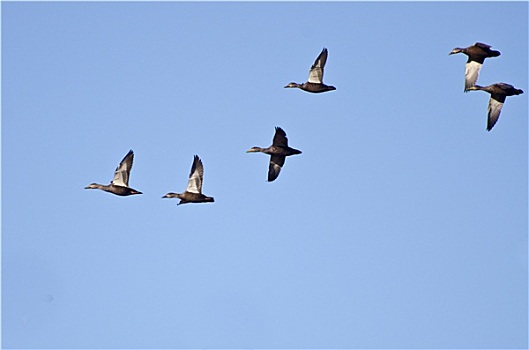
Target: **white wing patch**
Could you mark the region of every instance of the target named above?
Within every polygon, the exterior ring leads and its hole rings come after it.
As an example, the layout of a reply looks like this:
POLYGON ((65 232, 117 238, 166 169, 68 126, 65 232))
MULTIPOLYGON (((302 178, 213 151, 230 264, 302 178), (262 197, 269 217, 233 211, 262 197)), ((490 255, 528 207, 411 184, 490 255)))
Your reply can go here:
POLYGON ((114 179, 113 179, 112 183, 115 185, 121 186, 128 187, 128 173, 126 170, 118 169, 117 169, 115 173, 114 179))
POLYGON ((196 170, 190 178, 189 177, 188 185, 186 190, 189 192, 196 193, 201 193, 201 184, 200 177, 197 171, 196 170))
POLYGON ((186 191, 188 192, 197 193, 199 194, 202 193, 203 169, 202 163, 198 157, 196 157, 192 169, 193 172, 190 174, 188 183, 186 191))
POLYGON ((465 76, 465 91, 469 90, 468 89, 476 84, 482 64, 479 63, 474 61, 473 61, 466 63, 465 76))
POLYGON ((313 68, 312 68, 309 73, 308 82, 313 83, 321 84, 323 79, 323 68, 317 66, 313 68))

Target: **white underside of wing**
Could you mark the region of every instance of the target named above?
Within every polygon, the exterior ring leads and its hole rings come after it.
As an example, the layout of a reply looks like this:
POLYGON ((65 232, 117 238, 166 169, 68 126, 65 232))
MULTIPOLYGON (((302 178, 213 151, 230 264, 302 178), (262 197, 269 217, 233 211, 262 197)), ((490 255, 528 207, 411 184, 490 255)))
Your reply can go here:
POLYGON ((479 63, 474 61, 473 61, 466 63, 465 76, 465 90, 469 90, 468 89, 476 84, 482 64, 479 63))
POLYGON ((127 171, 123 170, 125 171, 116 171, 115 176, 112 182, 114 185, 128 187, 127 175, 127 171))
POLYGON ((317 67, 317 68, 312 69, 309 73, 308 82, 313 83, 320 84, 322 83, 323 75, 323 71, 322 69, 317 67))
POLYGON ((488 108, 488 125, 492 128, 496 123, 499 118, 501 111, 502 108, 504 103, 503 103, 491 98, 489 101, 488 108))
POLYGON ((188 192, 197 193, 201 193, 201 188, 202 186, 199 174, 197 173, 199 172, 194 172, 190 178, 189 177, 188 185, 186 191, 188 192))

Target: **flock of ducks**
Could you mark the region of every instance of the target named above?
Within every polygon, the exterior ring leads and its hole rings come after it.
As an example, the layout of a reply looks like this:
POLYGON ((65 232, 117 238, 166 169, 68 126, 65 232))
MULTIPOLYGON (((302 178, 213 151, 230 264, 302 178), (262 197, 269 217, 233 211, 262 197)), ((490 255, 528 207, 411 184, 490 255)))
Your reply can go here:
POLYGON ((491 50, 491 46, 477 41, 475 44, 466 48, 454 48, 448 55, 463 53, 468 56, 465 72, 465 92, 470 91, 480 90, 488 92, 491 96, 488 106, 487 131, 492 129, 498 120, 504 103, 507 96, 519 95, 523 93, 522 89, 517 89, 512 85, 504 83, 497 83, 487 86, 476 85, 479 73, 486 58, 499 57, 501 53, 495 50, 491 50))
MULTIPOLYGON (((268 178, 269 183, 276 180, 285 162, 287 156, 301 154, 301 151, 288 146, 288 139, 284 130, 280 127, 276 127, 272 145, 266 148, 257 147, 253 147, 246 152, 249 153, 261 152, 270 155, 268 178)), ((161 198, 177 198, 181 200, 177 205, 188 203, 195 203, 214 202, 214 198, 207 196, 202 193, 203 176, 204 170, 202 160, 195 154, 186 190, 182 193, 177 193, 169 192, 161 198)), ((128 196, 143 193, 129 187, 129 179, 134 157, 134 153, 131 149, 117 167, 114 173, 114 178, 109 185, 105 185, 93 183, 85 187, 85 189, 99 189, 120 196, 128 196)), ((320 93, 337 89, 333 86, 324 85, 323 81, 324 67, 326 63, 328 55, 328 50, 324 47, 321 52, 310 69, 307 82, 300 84, 292 82, 285 86, 285 88, 298 88, 311 93, 320 93)))
MULTIPOLYGON (((114 178, 109 185, 103 185, 96 183, 92 183, 84 188, 87 189, 99 189, 120 196, 129 196, 143 193, 130 187, 129 186, 129 180, 131 168, 132 168, 134 155, 133 150, 129 150, 127 154, 119 164, 114 173, 114 178)), ((203 174, 203 165, 201 159, 195 154, 186 190, 182 194, 170 192, 163 196, 162 198, 180 198, 178 205, 188 203, 214 202, 214 198, 206 196, 202 194, 203 174)))
MULTIPOLYGON (((247 153, 260 152, 270 155, 268 178, 269 182, 274 181, 278 176, 285 162, 286 157, 302 153, 301 151, 288 146, 288 140, 286 136, 286 132, 280 127, 276 127, 272 145, 266 148, 257 147, 253 147, 247 151, 247 153)), ((195 203, 214 202, 214 198, 204 195, 202 191, 204 169, 203 164, 198 155, 194 155, 194 158, 190 173, 186 190, 182 193, 169 192, 161 198, 177 198, 181 200, 177 205, 188 203, 195 203)), ((104 185, 96 183, 92 183, 84 188, 87 189, 99 189, 120 196, 128 196, 143 193, 130 187, 129 186, 130 173, 133 163, 134 155, 133 150, 129 150, 115 170, 113 179, 109 185, 104 185)))
MULTIPOLYGON (((488 107, 487 131, 491 130, 498 120, 503 104, 507 96, 520 95, 523 91, 505 83, 498 83, 483 87, 476 84, 479 73, 486 58, 496 57, 501 55, 500 51, 491 50, 491 46, 486 44, 478 42, 466 48, 454 48, 448 55, 462 53, 468 56, 465 73, 465 91, 482 90, 491 94, 488 107)), ((299 150, 289 147, 285 131, 281 127, 276 127, 272 145, 266 148, 253 147, 246 152, 249 153, 261 152, 270 155, 268 178, 269 183, 276 180, 285 162, 286 157, 303 153, 299 150)), ((188 203, 195 203, 214 202, 214 198, 207 196, 202 193, 203 176, 204 170, 201 159, 195 154, 186 190, 182 193, 169 192, 161 198, 180 198, 178 205, 188 203)), ((109 185, 104 185, 93 183, 85 187, 85 189, 99 189, 120 196, 128 196, 143 193, 129 187, 130 172, 133 164, 134 153, 131 149, 116 168, 113 179, 109 185)), ((287 84, 284 88, 297 88, 312 93, 319 93, 336 90, 334 86, 327 85, 323 83, 324 68, 328 57, 328 50, 324 47, 310 69, 308 80, 301 84, 293 82, 287 84)))

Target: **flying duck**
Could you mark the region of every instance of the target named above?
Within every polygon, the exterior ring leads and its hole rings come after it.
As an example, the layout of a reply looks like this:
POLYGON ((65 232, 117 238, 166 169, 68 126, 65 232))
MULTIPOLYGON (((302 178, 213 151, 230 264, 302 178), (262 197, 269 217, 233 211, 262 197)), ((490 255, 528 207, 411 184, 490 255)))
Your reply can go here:
POLYGON ((310 69, 309 74, 308 81, 302 84, 292 82, 286 85, 285 88, 299 88, 305 91, 313 93, 319 93, 333 90, 337 89, 333 86, 328 86, 323 83, 324 67, 325 66, 328 54, 328 50, 324 47, 322 51, 319 55, 310 69))
POLYGON ((491 96, 488 106, 487 131, 489 131, 493 128, 497 121, 500 115, 502 108, 507 96, 519 95, 523 93, 522 89, 517 89, 510 84, 502 83, 497 83, 487 86, 483 87, 478 85, 473 86, 468 89, 471 90, 482 90, 488 92, 491 96))
POLYGON ((115 194, 121 196, 126 196, 138 194, 142 194, 143 193, 129 187, 128 182, 129 184, 130 173, 133 163, 134 154, 131 149, 119 164, 114 173, 114 178, 109 185, 104 185, 93 183, 85 187, 85 189, 98 189, 115 194))
POLYGON ((192 165, 187 187, 185 191, 181 194, 169 192, 161 198, 178 198, 181 200, 177 205, 188 203, 193 203, 214 202, 214 198, 206 196, 202 194, 203 174, 203 165, 201 160, 196 154, 192 165))
POLYGON ((491 46, 483 43, 478 42, 473 45, 466 48, 455 48, 448 54, 450 55, 458 53, 463 53, 467 55, 468 59, 466 64, 465 75, 465 87, 464 91, 467 92, 470 88, 470 87, 474 86, 478 78, 479 73, 485 59, 491 57, 496 57, 501 55, 500 51, 490 50, 491 46))
POLYGON ((301 154, 301 151, 288 146, 288 140, 285 131, 279 127, 275 127, 275 133, 271 147, 265 148, 257 147, 253 147, 247 151, 247 153, 260 152, 271 155, 269 166, 268 177, 268 182, 274 181, 278 176, 285 162, 285 158, 292 155, 301 154))

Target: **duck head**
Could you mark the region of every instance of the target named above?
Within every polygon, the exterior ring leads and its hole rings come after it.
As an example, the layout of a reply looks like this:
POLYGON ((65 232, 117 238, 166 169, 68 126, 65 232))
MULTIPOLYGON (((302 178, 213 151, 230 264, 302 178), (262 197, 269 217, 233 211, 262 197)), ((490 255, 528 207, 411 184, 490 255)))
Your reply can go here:
POLYGON ((294 82, 290 82, 290 83, 283 87, 286 88, 298 88, 302 85, 294 82))
POLYGON ((161 198, 180 198, 180 194, 176 193, 168 192, 170 193, 168 193, 161 198))

